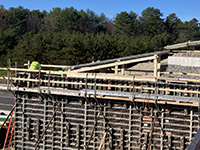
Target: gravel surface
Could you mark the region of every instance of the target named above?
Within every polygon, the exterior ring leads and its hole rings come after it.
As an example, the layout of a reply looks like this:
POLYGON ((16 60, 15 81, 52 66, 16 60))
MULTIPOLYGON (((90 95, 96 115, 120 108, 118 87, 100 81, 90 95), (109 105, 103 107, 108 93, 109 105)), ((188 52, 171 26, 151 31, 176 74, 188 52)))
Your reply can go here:
MULTIPOLYGON (((169 65, 167 66, 165 71, 168 72, 174 72, 189 73, 200 74, 200 67, 193 67, 177 65, 169 65)), ((200 53, 194 52, 189 52, 185 53, 174 53, 172 57, 174 56, 175 57, 200 57, 200 53)), ((163 74, 162 77, 180 78, 196 79, 200 79, 200 76, 195 76, 181 75, 165 74, 163 74)))
MULTIPOLYGON (((166 72, 176 72, 189 73, 200 74, 200 67, 191 67, 176 65, 168 65, 167 70, 166 68, 166 72)), ((168 77, 177 78, 181 78, 196 79, 200 79, 200 76, 195 76, 181 75, 165 74, 163 74, 162 77, 168 77)))

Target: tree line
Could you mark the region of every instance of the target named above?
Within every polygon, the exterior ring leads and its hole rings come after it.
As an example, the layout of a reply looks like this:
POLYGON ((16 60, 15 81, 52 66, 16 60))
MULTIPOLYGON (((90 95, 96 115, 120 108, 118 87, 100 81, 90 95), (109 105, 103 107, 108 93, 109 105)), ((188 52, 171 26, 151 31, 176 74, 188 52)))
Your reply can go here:
POLYGON ((182 22, 176 15, 175 13, 169 14, 165 19, 159 9, 149 7, 142 11, 141 16, 133 12, 122 12, 116 15, 116 17, 112 19, 107 18, 103 13, 99 15, 89 9, 85 11, 81 10, 79 11, 72 7, 63 9, 59 8, 54 8, 49 12, 45 11, 33 10, 31 11, 20 6, 16 8, 12 7, 6 10, 2 4, 0 10, 0 66, 5 66, 7 63, 7 58, 11 58, 13 65, 16 60, 20 64, 26 63, 29 60, 36 60, 44 64, 54 64, 71 65, 91 62, 91 57, 94 56, 101 60, 138 54, 162 50, 164 46, 176 43, 183 42, 190 40, 199 40, 200 38, 199 21, 195 18, 189 21, 182 22))

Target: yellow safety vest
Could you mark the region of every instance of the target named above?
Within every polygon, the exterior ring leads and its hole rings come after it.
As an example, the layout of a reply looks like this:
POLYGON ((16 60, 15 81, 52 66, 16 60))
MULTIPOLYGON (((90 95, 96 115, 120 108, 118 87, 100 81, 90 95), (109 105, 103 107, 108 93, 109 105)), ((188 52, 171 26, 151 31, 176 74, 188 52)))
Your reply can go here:
POLYGON ((28 68, 31 70, 41 70, 41 66, 39 62, 35 61, 34 61, 30 64, 32 65, 28 68))

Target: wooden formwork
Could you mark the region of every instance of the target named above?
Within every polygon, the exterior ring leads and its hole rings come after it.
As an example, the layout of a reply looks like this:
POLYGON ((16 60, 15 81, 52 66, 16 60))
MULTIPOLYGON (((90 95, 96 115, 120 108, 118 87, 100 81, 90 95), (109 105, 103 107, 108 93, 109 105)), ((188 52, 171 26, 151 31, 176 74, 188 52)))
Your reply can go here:
POLYGON ((34 149, 37 142, 40 149, 86 149, 92 131, 99 111, 101 112, 93 133, 92 138, 87 149, 99 149, 100 145, 102 149, 125 149, 129 150, 140 149, 148 149, 148 147, 152 149, 186 149, 197 132, 199 127, 199 97, 200 91, 199 80, 182 80, 170 78, 133 76, 86 73, 58 73, 59 75, 47 71, 38 78, 30 79, 27 75, 17 76, 11 79, 16 86, 8 88, 15 90, 16 98, 19 102, 16 104, 15 123, 15 149, 34 149), (52 121, 50 121, 57 107, 58 108, 52 121), (50 125, 45 132, 45 130, 48 124, 50 125), (28 82, 31 82, 27 87, 28 82))
POLYGON ((197 107, 185 106, 180 107, 173 105, 157 105, 146 102, 143 103, 139 102, 134 103, 136 106, 129 102, 110 99, 111 100, 100 99, 96 102, 95 98, 85 98, 55 95, 39 95, 35 93, 17 92, 17 96, 20 102, 16 105, 15 122, 15 149, 34 149, 36 144, 49 121, 58 103, 59 104, 59 108, 55 116, 48 129, 45 133, 39 145, 39 149, 84 149, 86 146, 99 110, 101 111, 101 113, 93 134, 92 139, 89 145, 89 149, 98 149, 105 132, 107 134, 101 147, 108 149, 147 149, 149 142, 151 149, 186 149, 197 132, 199 127, 198 122, 198 111, 197 107), (153 122, 155 119, 155 124, 152 128, 153 122), (153 129, 152 135, 150 134, 152 129, 153 129), (151 135, 152 137, 150 142, 149 140, 151 135))
MULTIPOLYGON (((7 85, 0 87, 2 89, 6 89, 14 91, 16 96, 15 121, 15 130, 14 141, 15 149, 85 149, 119 149, 123 150, 148 149, 162 150, 169 149, 178 149, 183 150, 187 148, 199 129, 200 107, 199 101, 200 93, 200 80, 179 78, 170 78, 160 77, 160 56, 155 55, 145 58, 137 58, 134 60, 130 60, 114 62, 97 66, 74 69, 69 72, 61 72, 49 70, 33 70, 14 68, 3 68, 6 70, 18 72, 13 76, 8 73, 8 77, 3 77, 9 81, 7 85), (124 69, 122 65, 147 60, 154 60, 154 76, 139 76, 123 75, 124 69), (115 67, 115 74, 93 73, 78 73, 84 71, 88 71, 107 67, 115 67), (122 64, 121 75, 118 74, 118 66, 122 64), (11 82, 14 86, 10 86, 11 82)), ((182 73, 173 73, 177 75, 182 73)))

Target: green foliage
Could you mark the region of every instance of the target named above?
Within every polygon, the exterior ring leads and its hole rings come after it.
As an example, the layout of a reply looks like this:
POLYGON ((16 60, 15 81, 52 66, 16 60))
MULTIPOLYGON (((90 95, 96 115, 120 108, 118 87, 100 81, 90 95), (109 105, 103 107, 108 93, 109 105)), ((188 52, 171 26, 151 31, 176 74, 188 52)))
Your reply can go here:
POLYGON ((7 71, 0 71, 0 76, 6 76, 7 75, 7 71))
POLYGON ((0 49, 0 66, 5 66, 7 63, 7 58, 10 57, 11 57, 11 50, 14 49, 14 48, 17 44, 20 37, 19 38, 18 32, 17 30, 12 28, 9 28, 5 30, 4 31, 0 30, 0 46, 1 44, 0 49))
POLYGON ((199 29, 199 24, 197 19, 193 18, 192 20, 188 22, 186 21, 183 25, 183 30, 184 30, 186 35, 185 35, 187 40, 192 40, 199 39, 200 37, 200 29, 199 31, 200 27, 199 29))
POLYGON ((177 17, 175 13, 173 13, 168 16, 167 17, 164 23, 165 25, 165 32, 169 34, 170 36, 171 34, 172 39, 175 40, 179 37, 179 34, 183 25, 183 24, 179 18, 177 17))
POLYGON ((65 30, 67 29, 68 31, 72 31, 77 29, 77 25, 76 23, 80 17, 80 15, 78 15, 78 11, 72 7, 70 8, 65 8, 63 11, 62 9, 55 23, 56 25, 56 30, 59 31, 65 30))
POLYGON ((9 19, 8 11, 5 9, 4 8, 3 4, 2 6, 1 4, 0 13, 0 29, 5 30, 9 27, 8 19, 9 19))
POLYGON ((0 11, 0 66, 6 66, 7 62, 7 58, 11 58, 13 65, 16 60, 19 65, 25 63, 29 60, 32 61, 34 60, 44 64, 76 65, 77 64, 87 63, 92 61, 92 56, 96 56, 100 60, 110 59, 120 57, 133 55, 150 52, 163 50, 163 47, 174 43, 183 42, 190 40, 196 40, 200 39, 199 21, 195 18, 189 21, 183 22, 177 17, 175 13, 170 14, 166 19, 162 19, 163 15, 160 10, 152 7, 149 7, 143 11, 141 16, 131 11, 128 13, 124 11, 116 15, 115 19, 108 19, 103 13, 99 15, 89 9, 85 11, 83 10, 78 11, 72 7, 63 9, 59 8, 53 8, 50 12, 35 10, 31 11, 20 6, 16 8, 11 7, 8 11, 1 4, 0 11))
POLYGON ((121 12, 119 15, 118 13, 115 19, 116 33, 128 35, 130 36, 131 35, 138 35, 137 30, 138 27, 137 14, 135 14, 135 13, 131 11, 130 13, 125 12, 121 12))
POLYGON ((9 21, 8 19, 10 26, 11 26, 16 29, 22 34, 26 32, 27 30, 27 26, 26 28, 27 22, 26 23, 27 17, 29 13, 29 10, 27 9, 25 9, 21 6, 20 6, 17 8, 12 7, 8 10, 9 16, 9 21))
POLYGON ((162 34, 164 30, 164 19, 160 18, 164 15, 159 11, 161 10, 157 9, 156 9, 152 7, 148 7, 147 9, 143 10, 142 14, 143 15, 139 18, 142 29, 142 33, 147 36, 154 36, 158 34, 162 34))
POLYGON ((45 31, 51 31, 55 29, 56 27, 56 21, 61 11, 61 9, 59 8, 53 8, 53 10, 46 14, 43 20, 44 24, 43 23, 42 30, 45 31))

